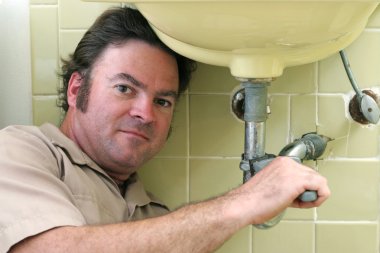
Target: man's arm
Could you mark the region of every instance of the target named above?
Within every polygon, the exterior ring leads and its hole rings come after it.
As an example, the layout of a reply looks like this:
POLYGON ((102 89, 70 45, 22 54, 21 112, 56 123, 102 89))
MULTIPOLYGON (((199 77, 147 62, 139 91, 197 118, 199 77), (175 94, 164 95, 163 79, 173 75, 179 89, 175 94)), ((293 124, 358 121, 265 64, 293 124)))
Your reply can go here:
POLYGON ((107 225, 97 226, 67 227, 58 227, 26 239, 13 247, 10 252, 47 252, 51 253, 58 252, 163 252, 212 252, 219 247, 238 230, 250 224, 260 224, 277 215, 290 206, 305 208, 319 206, 330 194, 326 180, 313 170, 295 162, 288 158, 278 157, 265 168, 243 185, 223 195, 213 199, 195 204, 188 205, 164 216, 138 221, 107 225), (298 202, 297 197, 306 190, 314 190, 318 192, 318 198, 315 202, 307 203, 298 202))

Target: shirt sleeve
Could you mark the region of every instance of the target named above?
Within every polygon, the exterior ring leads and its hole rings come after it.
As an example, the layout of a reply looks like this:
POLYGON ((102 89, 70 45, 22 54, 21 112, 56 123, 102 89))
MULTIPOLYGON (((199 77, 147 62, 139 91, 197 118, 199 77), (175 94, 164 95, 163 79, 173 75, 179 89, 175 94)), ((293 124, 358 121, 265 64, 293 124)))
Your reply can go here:
POLYGON ((0 243, 0 252, 6 252, 16 243, 26 238, 56 227, 63 226, 80 226, 86 223, 84 218, 80 211, 75 207, 73 199, 69 189, 60 179, 59 154, 54 147, 44 135, 37 130, 33 134, 29 132, 23 131, 19 128, 12 127, 4 130, 0 131, 0 243))

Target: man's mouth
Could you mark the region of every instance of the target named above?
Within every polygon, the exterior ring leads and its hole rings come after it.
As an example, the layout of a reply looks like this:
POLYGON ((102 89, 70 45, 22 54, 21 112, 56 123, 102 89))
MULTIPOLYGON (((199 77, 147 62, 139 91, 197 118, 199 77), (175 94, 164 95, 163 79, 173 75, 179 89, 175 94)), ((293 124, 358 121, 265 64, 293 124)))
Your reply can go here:
POLYGON ((146 140, 147 140, 151 139, 147 136, 148 135, 140 131, 134 130, 122 130, 122 132, 132 136, 146 140))

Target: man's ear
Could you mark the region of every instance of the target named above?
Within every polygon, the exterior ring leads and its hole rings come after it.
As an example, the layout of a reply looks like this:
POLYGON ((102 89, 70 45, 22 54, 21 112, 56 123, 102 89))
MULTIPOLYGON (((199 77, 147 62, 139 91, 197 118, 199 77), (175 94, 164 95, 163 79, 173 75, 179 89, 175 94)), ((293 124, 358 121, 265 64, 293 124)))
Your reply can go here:
POLYGON ((78 72, 77 71, 73 72, 71 76, 68 84, 67 95, 67 99, 69 106, 75 108, 76 106, 76 99, 79 92, 79 89, 82 83, 83 79, 82 75, 78 72))

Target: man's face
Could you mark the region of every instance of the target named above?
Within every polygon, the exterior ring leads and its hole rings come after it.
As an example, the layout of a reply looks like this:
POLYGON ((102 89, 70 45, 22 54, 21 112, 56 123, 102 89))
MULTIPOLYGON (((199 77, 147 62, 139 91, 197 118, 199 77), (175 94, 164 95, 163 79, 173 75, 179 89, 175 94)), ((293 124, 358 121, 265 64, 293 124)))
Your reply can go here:
POLYGON ((108 46, 93 66, 90 80, 91 84, 88 106, 85 112, 75 107, 72 125, 72 130, 75 140, 83 150, 111 176, 117 179, 124 180, 133 172, 146 161, 153 157, 163 146, 167 138, 172 118, 178 90, 178 72, 175 58, 158 48, 137 40, 131 40, 119 46, 108 46))

